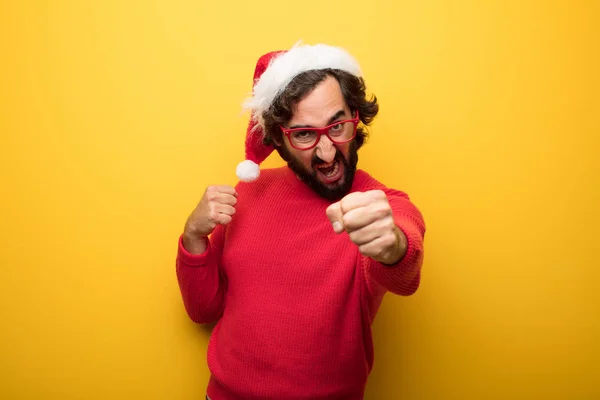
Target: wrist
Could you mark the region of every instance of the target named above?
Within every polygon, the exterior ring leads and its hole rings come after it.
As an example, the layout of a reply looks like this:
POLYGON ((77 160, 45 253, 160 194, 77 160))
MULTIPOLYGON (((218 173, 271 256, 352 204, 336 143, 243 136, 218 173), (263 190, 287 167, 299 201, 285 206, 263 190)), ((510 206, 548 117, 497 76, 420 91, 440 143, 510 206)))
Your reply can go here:
POLYGON ((207 247, 207 243, 208 237, 203 235, 187 231, 184 231, 182 238, 182 242, 183 246, 189 253, 194 254, 201 254, 205 252, 207 247))
POLYGON ((403 258, 406 253, 407 249, 407 241, 406 237, 402 231, 396 226, 395 227, 394 232, 396 237, 396 241, 394 247, 392 251, 385 260, 379 261, 383 264, 388 265, 392 265, 396 264, 403 258))

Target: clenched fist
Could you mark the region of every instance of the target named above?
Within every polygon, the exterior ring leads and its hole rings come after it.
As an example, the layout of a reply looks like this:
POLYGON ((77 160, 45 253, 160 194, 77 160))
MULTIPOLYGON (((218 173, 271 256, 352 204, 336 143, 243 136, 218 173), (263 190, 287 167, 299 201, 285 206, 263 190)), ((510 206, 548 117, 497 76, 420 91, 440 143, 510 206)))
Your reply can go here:
POLYGON ((184 229, 183 242, 184 246, 189 252, 197 254, 204 252, 206 248, 206 239, 219 224, 226 225, 231 221, 235 211, 234 207, 237 202, 237 194, 234 188, 230 186, 210 186, 206 190, 199 203, 188 218, 184 229))
POLYGON ((379 190, 351 193, 338 202, 331 205, 327 208, 326 213, 333 226, 334 231, 339 234, 345 230, 349 235, 351 241, 359 247, 359 251, 364 255, 384 264, 393 264, 400 260, 406 252, 407 240, 403 233, 395 224, 392 213, 392 209, 384 192, 379 190))

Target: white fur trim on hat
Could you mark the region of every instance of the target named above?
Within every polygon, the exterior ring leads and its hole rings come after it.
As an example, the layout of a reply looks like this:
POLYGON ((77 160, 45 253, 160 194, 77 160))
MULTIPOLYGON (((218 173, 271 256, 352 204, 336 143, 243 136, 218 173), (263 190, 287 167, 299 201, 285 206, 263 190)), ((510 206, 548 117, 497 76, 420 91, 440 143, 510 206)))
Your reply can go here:
POLYGON ((254 86, 253 95, 243 103, 243 108, 252 110, 252 118, 262 126, 262 115, 271 105, 274 99, 285 89, 295 76, 305 71, 323 69, 339 69, 358 77, 363 76, 358 62, 347 52, 341 48, 323 44, 309 45, 298 45, 275 58, 254 86))

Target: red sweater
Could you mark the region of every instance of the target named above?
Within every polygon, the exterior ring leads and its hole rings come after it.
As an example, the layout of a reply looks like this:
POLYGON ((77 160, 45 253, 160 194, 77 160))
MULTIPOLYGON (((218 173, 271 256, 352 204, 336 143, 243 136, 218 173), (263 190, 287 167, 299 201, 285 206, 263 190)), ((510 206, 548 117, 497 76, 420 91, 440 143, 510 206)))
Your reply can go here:
POLYGON ((218 226, 211 236, 205 253, 193 256, 184 249, 180 238, 177 260, 177 276, 185 307, 191 319, 199 324, 217 321, 208 346, 208 364, 212 374, 207 391, 212 400, 239 400, 362 399, 368 375, 374 362, 370 327, 386 290, 401 295, 411 295, 419 286, 425 228, 421 214, 404 193, 385 187, 362 170, 356 172, 352 191, 384 190, 392 207, 396 223, 408 238, 408 250, 402 260, 393 266, 385 266, 361 255, 346 233, 335 235, 325 211, 330 202, 318 196, 287 167, 263 170, 258 182, 237 184, 238 201, 232 222, 226 226, 218 226))

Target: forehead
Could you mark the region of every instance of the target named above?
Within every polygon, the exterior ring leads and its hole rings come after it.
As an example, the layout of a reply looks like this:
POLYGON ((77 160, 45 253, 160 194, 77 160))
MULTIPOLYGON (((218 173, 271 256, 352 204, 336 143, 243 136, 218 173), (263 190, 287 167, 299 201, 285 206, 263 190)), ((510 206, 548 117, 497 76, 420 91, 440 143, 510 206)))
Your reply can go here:
POLYGON ((329 76, 321 82, 304 98, 294 106, 290 125, 304 125, 317 126, 327 124, 332 115, 336 114, 339 110, 344 110, 348 115, 349 111, 338 82, 333 76, 329 76))

